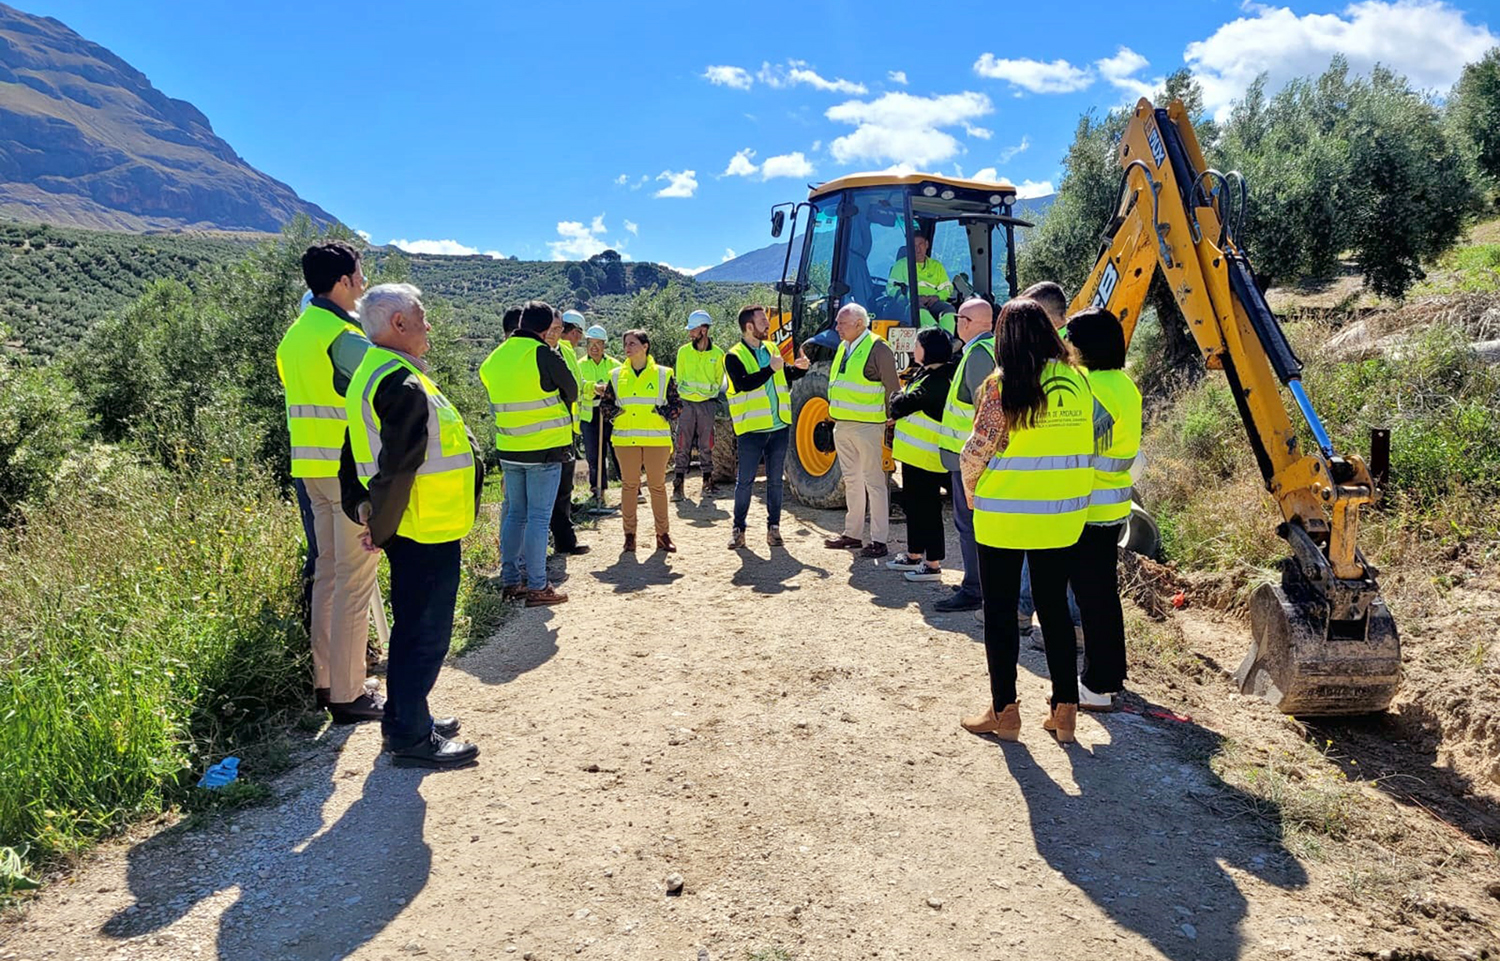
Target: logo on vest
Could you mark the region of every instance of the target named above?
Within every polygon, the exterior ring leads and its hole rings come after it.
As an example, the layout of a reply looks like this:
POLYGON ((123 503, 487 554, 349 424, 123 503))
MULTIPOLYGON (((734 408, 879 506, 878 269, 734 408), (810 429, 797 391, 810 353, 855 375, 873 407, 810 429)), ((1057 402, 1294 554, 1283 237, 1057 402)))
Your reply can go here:
POLYGON ((1062 409, 1067 407, 1066 398, 1071 397, 1076 398, 1080 395, 1077 386, 1068 378, 1059 375, 1055 375, 1042 381, 1042 388, 1047 397, 1049 408, 1062 409))

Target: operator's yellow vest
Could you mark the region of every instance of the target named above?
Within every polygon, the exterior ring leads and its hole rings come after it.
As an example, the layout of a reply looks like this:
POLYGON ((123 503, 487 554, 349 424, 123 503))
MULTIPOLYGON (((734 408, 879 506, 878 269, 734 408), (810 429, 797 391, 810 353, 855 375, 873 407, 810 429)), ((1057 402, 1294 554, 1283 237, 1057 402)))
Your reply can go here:
POLYGON ((1086 522, 1093 524, 1117 523, 1129 517, 1132 492, 1130 470, 1139 452, 1142 434, 1142 397, 1136 386, 1122 370, 1089 372, 1088 379, 1096 404, 1094 416, 1095 431, 1094 484, 1086 522))
POLYGON ((474 455, 460 414, 425 373, 395 353, 372 345, 351 380, 346 401, 351 449, 361 484, 368 488, 378 469, 381 422, 373 407, 373 395, 387 376, 415 374, 425 391, 427 404, 427 446, 424 462, 418 469, 397 534, 420 543, 432 544, 460 540, 471 530, 475 520, 475 478, 474 455))
POLYGON ((287 419, 291 449, 291 476, 295 478, 328 478, 337 476, 347 423, 344 396, 338 394, 333 385, 334 368, 327 352, 335 339, 347 332, 364 339, 363 331, 326 309, 309 304, 279 342, 276 353, 277 372, 285 388, 287 419))
POLYGON ((610 374, 617 404, 622 412, 614 421, 612 431, 613 444, 617 447, 670 447, 672 443, 670 423, 654 409, 666 404, 668 387, 673 372, 671 368, 655 364, 648 356, 646 366, 639 372, 635 371, 628 360, 610 374))
POLYGON ((848 341, 841 341, 830 369, 828 394, 829 414, 834 420, 867 423, 884 423, 886 419, 885 388, 881 381, 866 379, 864 369, 875 341, 875 335, 871 332, 863 337, 851 354, 848 350, 848 341))
POLYGON ((500 452, 529 452, 569 446, 572 442, 572 416, 557 390, 543 391, 536 357, 537 351, 550 349, 541 341, 531 337, 513 335, 493 351, 480 367, 479 375, 487 390, 495 420, 495 445, 500 452))
POLYGON ((948 393, 941 425, 941 448, 953 453, 960 453, 973 431, 975 408, 973 402, 965 403, 959 400, 959 392, 964 382, 964 374, 972 351, 980 349, 989 355, 991 369, 994 365, 995 347, 993 337, 986 337, 982 340, 972 340, 966 344, 948 393))
POLYGON ((892 455, 897 462, 934 472, 943 472, 940 443, 942 426, 938 421, 925 413, 918 411, 896 420, 892 445, 892 455))
POLYGON ((724 350, 712 345, 707 351, 699 351, 689 342, 678 349, 674 371, 680 398, 687 401, 703 401, 717 398, 721 391, 724 378, 724 350))
MULTIPOLYGON (((575 349, 570 343, 564 341, 559 346, 558 350, 570 372, 579 390, 580 398, 582 393, 582 376, 575 349)), ((581 434, 580 415, 580 402, 576 401, 569 407, 572 419, 572 429, 574 434, 581 434)))
POLYGON ((1074 367, 1051 360, 1042 371, 1042 384, 1048 406, 1032 428, 1010 426, 1008 447, 991 459, 977 482, 974 500, 974 527, 977 542, 992 547, 1014 549, 1042 549, 1068 547, 1077 542, 1086 520, 1093 483, 1093 399, 1086 376, 1074 367))
POLYGON ((597 362, 593 361, 585 354, 577 359, 581 380, 579 408, 581 422, 592 422, 598 399, 594 396, 595 385, 606 380, 613 369, 619 366, 619 361, 606 355, 597 362))
MULTIPOLYGON (((727 384, 728 399, 733 429, 736 435, 769 431, 788 426, 791 420, 791 402, 789 386, 782 369, 774 372, 770 380, 757 388, 741 392, 735 390, 732 380, 727 384), (774 410, 779 410, 781 419, 778 424, 774 410)), ((761 368, 755 353, 742 341, 733 346, 730 352, 739 360, 747 374, 759 373, 761 368)))

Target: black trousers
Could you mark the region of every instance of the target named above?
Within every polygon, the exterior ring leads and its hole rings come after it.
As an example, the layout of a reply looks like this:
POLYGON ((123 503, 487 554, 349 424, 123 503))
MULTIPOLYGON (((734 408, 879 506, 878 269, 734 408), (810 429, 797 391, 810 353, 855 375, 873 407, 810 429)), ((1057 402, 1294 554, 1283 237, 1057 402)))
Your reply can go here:
POLYGON ((550 520, 550 529, 556 550, 560 553, 568 552, 577 546, 578 540, 571 516, 571 495, 575 479, 575 460, 570 459, 562 464, 562 478, 559 484, 550 520))
POLYGON ((1085 649, 1081 681, 1094 693, 1113 693, 1122 689, 1127 675, 1127 663, 1122 610, 1117 571, 1119 525, 1088 525, 1073 550, 1071 583, 1078 603, 1085 640, 1085 649))
POLYGON ((906 514, 907 528, 907 550, 910 554, 924 557, 928 562, 942 561, 945 556, 945 531, 942 513, 943 500, 941 488, 948 478, 947 472, 934 472, 902 463, 902 506, 906 514))
POLYGON ((998 712, 1017 700, 1016 685, 1020 630, 1016 618, 1023 560, 1029 563, 1033 597, 1045 643, 1048 668, 1052 684, 1051 704, 1078 702, 1075 634, 1067 600, 1067 588, 1074 555, 1073 547, 1037 550, 995 548, 982 543, 978 544, 979 568, 985 621, 984 634, 994 709, 998 712))
POLYGON ((405 748, 430 736, 433 723, 427 700, 449 649, 461 569, 461 543, 457 541, 426 545, 398 535, 383 548, 390 566, 390 598, 392 617, 386 682, 387 700, 381 727, 392 747, 405 748))

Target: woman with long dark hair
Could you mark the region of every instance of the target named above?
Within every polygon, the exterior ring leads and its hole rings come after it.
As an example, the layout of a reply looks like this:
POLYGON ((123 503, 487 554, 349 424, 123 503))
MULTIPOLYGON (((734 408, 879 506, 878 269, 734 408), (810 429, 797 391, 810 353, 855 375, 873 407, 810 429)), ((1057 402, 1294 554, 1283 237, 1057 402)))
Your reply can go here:
POLYGON ((1078 703, 1075 644, 1066 596, 1072 551, 1084 528, 1093 484, 1093 400, 1087 379, 1040 304, 1024 298, 1007 302, 996 323, 998 371, 986 381, 976 399, 975 428, 960 457, 966 493, 974 509, 985 620, 985 641, 991 688, 990 704, 982 713, 961 719, 964 729, 1017 741, 1021 725, 1016 692, 1019 634, 1016 616, 1023 560, 1029 564, 1033 595, 1044 638, 1053 691, 1045 727, 1064 743, 1073 741, 1078 703))
POLYGON ((942 417, 955 366, 952 361, 952 342, 948 334, 937 326, 920 330, 913 358, 919 367, 901 392, 889 399, 887 424, 894 426, 893 458, 902 464, 902 502, 907 518, 907 550, 886 563, 888 568, 905 572, 905 579, 916 582, 941 580, 941 562, 945 556, 945 532, 942 515, 942 483, 948 478, 941 459, 942 417))

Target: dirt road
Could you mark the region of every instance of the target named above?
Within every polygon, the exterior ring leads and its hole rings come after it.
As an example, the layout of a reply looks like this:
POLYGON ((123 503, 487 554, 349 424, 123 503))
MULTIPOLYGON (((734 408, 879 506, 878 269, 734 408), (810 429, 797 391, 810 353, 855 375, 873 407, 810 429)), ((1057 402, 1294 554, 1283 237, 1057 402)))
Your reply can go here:
MULTIPOLYGON (((434 708, 457 712, 484 754, 477 769, 429 775, 390 767, 373 727, 333 730, 278 787, 279 803, 226 816, 190 833, 172 830, 106 848, 70 882, 57 885, 1 937, 0 958, 170 959, 501 958, 702 959, 1349 958, 1412 945, 1418 930, 1335 898, 1333 870, 1290 854, 1270 818, 1225 814, 1263 806, 1217 778, 1207 762, 1223 736, 1201 723, 1125 713, 1081 718, 1078 745, 1064 749, 1040 729, 1047 689, 1041 653, 1026 650, 1022 674, 1023 743, 1008 746, 961 731, 957 716, 980 705, 987 690, 979 629, 970 616, 927 614, 941 587, 916 584, 820 542, 839 516, 809 511, 785 519, 786 549, 769 550, 752 526, 750 552, 726 551, 729 499, 674 507, 679 554, 620 555, 618 518, 585 535, 594 553, 568 562, 569 605, 519 613, 484 647, 451 663, 439 680, 434 708)), ((1459 937, 1478 951, 1497 922, 1492 902, 1459 937)), ((1146 690, 1147 700, 1181 710, 1169 692, 1146 690)))

